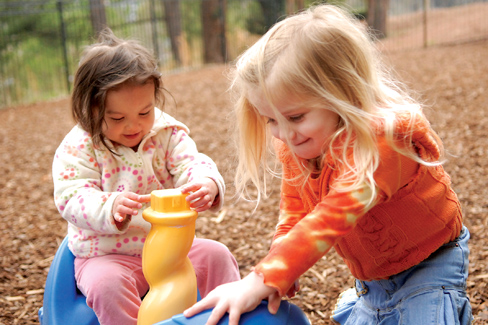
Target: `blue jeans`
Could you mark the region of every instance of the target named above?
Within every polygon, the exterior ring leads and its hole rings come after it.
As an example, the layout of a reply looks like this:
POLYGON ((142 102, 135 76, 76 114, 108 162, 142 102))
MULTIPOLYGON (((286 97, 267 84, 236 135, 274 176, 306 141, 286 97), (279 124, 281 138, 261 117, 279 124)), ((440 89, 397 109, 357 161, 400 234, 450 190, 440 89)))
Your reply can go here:
POLYGON ((455 240, 442 246, 427 259, 419 264, 386 280, 370 281, 362 281, 356 280, 356 288, 348 290, 341 294, 331 320, 344 325, 379 324, 384 325, 413 324, 417 325, 432 324, 464 325, 471 324, 473 318, 469 299, 466 294, 466 282, 468 274, 468 240, 470 236, 468 229, 463 227, 460 236, 455 240))

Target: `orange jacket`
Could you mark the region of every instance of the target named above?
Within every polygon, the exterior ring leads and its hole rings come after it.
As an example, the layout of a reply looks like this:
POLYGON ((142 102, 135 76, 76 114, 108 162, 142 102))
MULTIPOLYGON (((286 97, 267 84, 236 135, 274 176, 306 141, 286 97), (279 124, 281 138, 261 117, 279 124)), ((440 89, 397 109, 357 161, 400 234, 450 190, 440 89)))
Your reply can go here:
MULTIPOLYGON (((277 146, 277 152, 283 166, 283 177, 280 210, 280 218, 269 254, 253 270, 264 275, 265 284, 276 288, 282 296, 289 290, 296 279, 313 265, 333 247, 344 260, 354 276, 361 280, 385 279, 421 262, 442 245, 455 239, 460 233, 462 226, 462 216, 460 204, 450 185, 450 178, 441 166, 431 167, 421 165, 391 148, 381 133, 377 137, 381 163, 374 174, 378 192, 374 205, 369 211, 365 211, 364 188, 349 192, 337 191, 340 169, 328 154, 326 165, 318 178, 308 178, 305 188, 290 180, 298 174, 296 164, 287 146, 281 141, 277 146)), ((412 142, 420 157, 439 159, 439 148, 426 132, 429 126, 427 120, 418 120, 412 142)), ((398 139, 402 138, 401 130, 406 126, 407 120, 399 119, 398 139)))

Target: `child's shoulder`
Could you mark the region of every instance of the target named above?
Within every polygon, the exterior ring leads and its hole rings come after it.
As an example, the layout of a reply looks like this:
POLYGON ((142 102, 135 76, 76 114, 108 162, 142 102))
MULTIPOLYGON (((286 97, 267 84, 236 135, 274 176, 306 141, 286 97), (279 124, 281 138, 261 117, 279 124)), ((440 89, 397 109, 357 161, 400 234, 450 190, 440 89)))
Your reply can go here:
POLYGON ((385 126, 389 125, 388 121, 391 121, 394 128, 393 131, 397 136, 399 135, 401 136, 409 134, 420 131, 424 132, 430 129, 430 124, 419 105, 409 104, 410 105, 405 105, 397 109, 394 109, 383 116, 383 118, 376 122, 377 132, 381 133, 385 132, 385 126))
POLYGON ((87 144, 92 142, 92 137, 90 133, 85 130, 78 124, 76 124, 66 135, 63 140, 63 143, 68 143, 72 144, 79 143, 85 143, 87 144))
POLYGON ((153 128, 154 132, 158 132, 165 129, 175 129, 173 128, 181 129, 188 133, 189 133, 189 129, 186 125, 170 115, 162 111, 157 108, 155 108, 155 120, 153 128))

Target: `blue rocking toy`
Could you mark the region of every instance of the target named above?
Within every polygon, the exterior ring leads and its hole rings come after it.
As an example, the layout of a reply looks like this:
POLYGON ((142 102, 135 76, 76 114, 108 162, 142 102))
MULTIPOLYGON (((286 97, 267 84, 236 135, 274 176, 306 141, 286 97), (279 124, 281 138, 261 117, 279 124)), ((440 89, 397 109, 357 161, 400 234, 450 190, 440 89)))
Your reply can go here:
MULTIPOLYGON (((210 309, 188 319, 181 314, 173 316, 174 313, 184 309, 195 301, 187 299, 195 296, 199 299, 194 271, 190 261, 187 256, 195 234, 195 221, 197 217, 197 212, 191 210, 185 196, 179 190, 171 189, 153 191, 151 195, 151 207, 146 208, 143 212, 143 218, 152 224, 144 245, 142 263, 143 271, 150 288, 143 301, 139 310, 138 324, 177 325, 197 325, 204 324, 211 315, 210 309), (175 274, 179 275, 175 277, 169 276, 169 286, 159 290, 166 274, 175 274), (173 246, 169 251, 161 256, 159 247, 169 247, 173 246), (192 286, 186 286, 192 290, 185 290, 185 285, 193 279, 192 286), (158 283, 158 288, 152 287, 151 283, 158 283), (169 269, 173 273, 165 272, 169 269), (171 287, 171 291, 165 288, 171 287)), ((43 305, 39 311, 39 317, 41 325, 99 325, 98 320, 93 310, 87 306, 85 297, 77 288, 74 273, 74 256, 68 248, 68 238, 66 237, 61 244, 53 260, 47 277, 43 305)), ((277 314, 271 315, 267 309, 267 302, 263 301, 254 311, 242 315, 240 324, 247 325, 269 324, 284 325, 301 325, 310 324, 303 311, 296 306, 285 301, 282 302, 277 314)), ((220 320, 219 325, 228 324, 228 314, 220 320)))
MULTIPOLYGON (((62 242, 56 253, 52 263, 46 280, 43 304, 38 313, 41 325, 64 325, 68 324, 77 325, 99 325, 98 319, 92 309, 87 306, 85 297, 77 288, 74 276, 74 256, 68 248, 68 240, 67 236, 62 242)), ((268 312, 267 307, 267 302, 263 301, 254 311, 241 315, 240 325, 259 325, 263 324, 276 325, 309 325, 310 323, 303 311, 297 306, 286 301, 282 301, 277 314, 273 315, 268 312)), ((203 325, 210 316, 211 310, 207 310, 191 318, 187 318, 180 314, 174 316, 170 319, 160 322, 154 325, 203 325)), ((228 316, 227 314, 220 320, 219 325, 224 325, 228 324, 228 316)))

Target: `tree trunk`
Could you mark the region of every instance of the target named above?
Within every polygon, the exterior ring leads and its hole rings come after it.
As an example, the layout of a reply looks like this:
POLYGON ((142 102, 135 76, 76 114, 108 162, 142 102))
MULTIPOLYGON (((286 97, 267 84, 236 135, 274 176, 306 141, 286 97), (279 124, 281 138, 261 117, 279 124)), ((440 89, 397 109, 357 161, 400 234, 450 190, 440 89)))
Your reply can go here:
POLYGON ((168 32, 170 39, 172 52, 174 60, 179 64, 182 62, 181 55, 182 37, 181 16, 179 0, 162 0, 164 9, 165 17, 165 21, 168 32))
POLYGON ((282 18, 285 13, 285 2, 282 0, 258 0, 263 12, 265 28, 264 32, 270 29, 275 23, 279 21, 281 16, 282 18))
POLYGON ((389 7, 389 0, 368 0, 368 10, 367 21, 369 26, 371 27, 374 34, 377 38, 383 38, 387 36, 387 19, 389 7))
POLYGON ((225 0, 203 0, 201 4, 203 34, 204 48, 204 63, 223 63, 226 59, 226 49, 225 26, 225 0))
POLYGON ((107 26, 106 19, 104 0, 90 0, 89 2, 90 14, 91 21, 94 34, 98 36, 99 33, 107 26))

